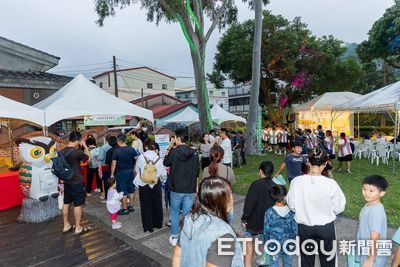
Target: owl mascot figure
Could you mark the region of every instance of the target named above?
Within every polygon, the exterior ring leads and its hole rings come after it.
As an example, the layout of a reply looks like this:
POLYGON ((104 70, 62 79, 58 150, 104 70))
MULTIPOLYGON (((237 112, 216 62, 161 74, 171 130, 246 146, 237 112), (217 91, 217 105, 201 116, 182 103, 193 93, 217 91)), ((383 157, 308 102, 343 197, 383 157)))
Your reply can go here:
POLYGON ((55 141, 48 137, 41 136, 28 139, 20 138, 16 140, 23 163, 20 168, 19 173, 19 179, 21 188, 25 196, 22 204, 21 211, 18 222, 37 223, 48 221, 58 216, 60 213, 58 206, 58 178, 52 174, 51 170, 52 164, 51 158, 56 156, 55 146, 55 141))

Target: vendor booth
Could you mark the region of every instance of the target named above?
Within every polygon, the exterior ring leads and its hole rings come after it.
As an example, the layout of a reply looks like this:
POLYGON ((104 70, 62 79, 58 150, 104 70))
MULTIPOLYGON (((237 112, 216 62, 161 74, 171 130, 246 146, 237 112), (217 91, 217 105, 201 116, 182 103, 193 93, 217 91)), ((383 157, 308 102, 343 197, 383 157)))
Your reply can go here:
MULTIPOLYGON (((8 129, 10 148, 10 158, 1 158, 3 163, 8 166, 14 164, 13 153, 13 145, 12 131, 15 126, 19 124, 24 124, 28 123, 41 126, 44 125, 44 112, 34 107, 0 96, 0 127, 2 126, 8 129)), ((20 205, 24 197, 19 185, 19 177, 18 172, 2 172, 0 175, 0 210, 11 208, 20 205)))
POLYGON ((315 130, 318 125, 322 125, 323 129, 326 130, 330 129, 335 136, 338 136, 341 132, 345 132, 348 135, 354 135, 354 119, 353 112, 345 110, 338 111, 333 109, 334 107, 352 100, 357 99, 362 95, 350 92, 328 92, 309 101, 293 109, 296 111, 296 124, 298 128, 315 130))
MULTIPOLYGON (((389 85, 353 100, 334 107, 334 112, 341 112, 343 111, 357 113, 377 113, 388 112, 390 116, 390 112, 394 112, 395 115, 394 118, 392 117, 395 127, 394 137, 399 136, 399 129, 400 91, 400 81, 389 85)), ((397 138, 395 138, 394 141, 395 150, 397 151, 397 138)), ((395 157, 393 157, 393 171, 395 171, 395 157)))
MULTIPOLYGON (((45 128, 61 120, 79 116, 102 115, 129 115, 146 119, 153 123, 153 112, 149 110, 139 107, 116 97, 104 91, 80 74, 70 82, 54 94, 33 106, 26 105, 1 96, 0 97, 0 118, 2 125, 4 120, 10 125, 12 119, 22 120, 23 123, 29 123, 40 126, 45 128)), ((19 183, 18 172, 7 172, 0 175, 0 210, 6 209, 21 205, 23 197, 19 183)), ((10 146, 11 150, 13 141, 11 128, 9 126, 10 146)))

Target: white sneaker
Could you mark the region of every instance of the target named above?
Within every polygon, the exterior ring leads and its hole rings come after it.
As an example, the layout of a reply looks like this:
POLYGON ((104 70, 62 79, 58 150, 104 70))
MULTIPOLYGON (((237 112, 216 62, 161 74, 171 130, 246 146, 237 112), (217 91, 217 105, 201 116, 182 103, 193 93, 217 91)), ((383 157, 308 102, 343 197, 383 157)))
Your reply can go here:
POLYGON ((177 244, 178 238, 176 237, 170 236, 169 241, 170 245, 175 247, 177 244))
POLYGON ((112 229, 118 229, 122 227, 122 224, 120 222, 116 222, 116 223, 112 225, 112 229))

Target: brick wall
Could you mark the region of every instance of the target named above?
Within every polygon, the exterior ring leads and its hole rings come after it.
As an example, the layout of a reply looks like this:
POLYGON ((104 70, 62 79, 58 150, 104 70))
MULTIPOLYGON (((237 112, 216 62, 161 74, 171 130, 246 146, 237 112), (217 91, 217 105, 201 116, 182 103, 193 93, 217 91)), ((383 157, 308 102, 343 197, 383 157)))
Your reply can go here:
POLYGON ((23 89, 13 88, 0 88, 0 95, 1 95, 8 98, 12 99, 19 102, 24 103, 24 93, 23 89))

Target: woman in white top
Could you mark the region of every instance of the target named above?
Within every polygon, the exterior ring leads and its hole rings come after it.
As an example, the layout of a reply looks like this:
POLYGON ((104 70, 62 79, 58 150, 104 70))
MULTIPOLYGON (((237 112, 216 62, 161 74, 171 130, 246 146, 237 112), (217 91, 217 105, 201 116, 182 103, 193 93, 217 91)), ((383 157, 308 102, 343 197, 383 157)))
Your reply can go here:
POLYGON ((145 152, 144 151, 143 146, 143 144, 140 138, 138 137, 138 133, 134 131, 132 131, 131 134, 132 141, 131 146, 136 150, 141 153, 145 152))
POLYGON ((352 150, 351 148, 350 141, 346 136, 344 132, 340 133, 340 138, 338 144, 338 156, 339 166, 337 170, 341 172, 342 168, 343 162, 346 162, 347 169, 347 173, 351 173, 352 150))
POLYGON ((157 147, 155 143, 151 142, 146 142, 148 150, 139 156, 137 160, 135 169, 136 175, 133 183, 139 188, 139 193, 142 223, 144 232, 154 232, 153 228, 162 228, 163 213, 162 204, 162 191, 161 182, 166 180, 167 175, 166 170, 163 164, 163 161, 156 152, 157 147), (158 180, 156 184, 148 184, 142 181, 141 177, 147 164, 154 164, 157 170, 157 176, 158 180))
POLYGON ((300 239, 300 247, 304 246, 306 250, 300 249, 299 266, 305 267, 314 266, 315 260, 315 254, 306 252, 319 252, 320 266, 324 267, 337 266, 337 259, 335 251, 333 251, 334 241, 336 241, 336 236, 334 222, 337 215, 344 211, 346 201, 345 196, 336 181, 326 177, 321 174, 326 166, 328 159, 327 154, 319 148, 315 148, 309 152, 308 157, 310 165, 310 170, 309 174, 296 177, 292 180, 287 197, 287 203, 289 207, 295 214, 295 220, 298 225, 298 235, 300 239), (329 253, 321 253, 321 251, 314 247, 312 243, 317 244, 320 248, 323 240, 323 250, 329 253))
POLYGON ((335 147, 334 145, 335 139, 332 134, 332 132, 331 130, 327 130, 326 133, 324 140, 324 144, 328 151, 328 155, 330 159, 334 159, 335 157, 335 147))
POLYGON ((203 169, 209 166, 210 162, 210 150, 213 145, 209 142, 209 135, 205 133, 201 136, 200 141, 199 151, 201 154, 201 168, 203 169))

